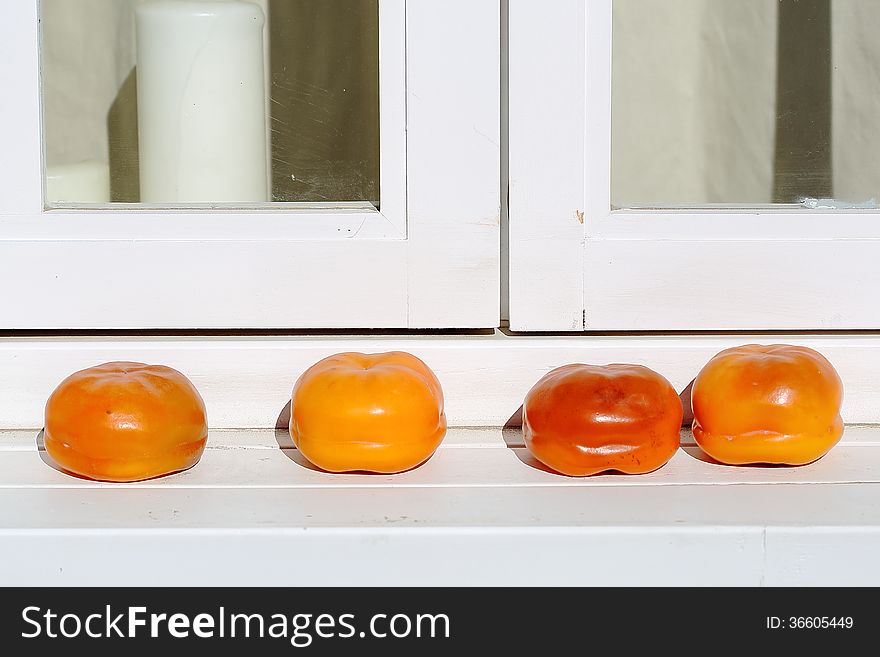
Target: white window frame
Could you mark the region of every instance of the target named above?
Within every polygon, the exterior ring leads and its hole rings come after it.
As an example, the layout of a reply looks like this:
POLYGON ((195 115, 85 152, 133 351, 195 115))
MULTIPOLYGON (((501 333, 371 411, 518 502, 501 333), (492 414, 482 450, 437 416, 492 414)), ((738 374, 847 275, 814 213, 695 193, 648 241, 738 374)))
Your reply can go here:
POLYGON ((4 6, 0 30, 0 81, 5 96, 0 108, 0 276, 3 281, 0 329, 423 328, 487 328, 499 325, 500 197, 500 37, 498 0, 431 2, 380 0, 381 210, 362 203, 270 204, 268 208, 253 206, 154 207, 46 209, 44 202, 39 73, 39 1, 32 0, 4 6), (455 48, 449 48, 449 34, 456 34, 455 48))
POLYGON ((880 327, 880 307, 872 297, 873 283, 880 278, 880 217, 875 210, 806 211, 798 206, 774 208, 611 211, 611 100, 612 0, 557 0, 552 3, 510 0, 509 32, 510 166, 510 328, 522 331, 645 330, 769 330, 870 329, 880 327))

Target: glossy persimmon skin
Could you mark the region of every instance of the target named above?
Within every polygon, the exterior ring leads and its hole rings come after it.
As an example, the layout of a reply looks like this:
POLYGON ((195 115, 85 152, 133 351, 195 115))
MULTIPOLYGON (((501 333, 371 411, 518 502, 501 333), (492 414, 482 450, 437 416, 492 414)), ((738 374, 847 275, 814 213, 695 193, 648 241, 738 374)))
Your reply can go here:
POLYGON ((617 365, 597 366, 574 364, 561 367, 545 375, 527 394, 523 408, 523 433, 526 445, 534 457, 553 470, 569 476, 587 476, 609 471, 640 475, 653 471, 667 463, 679 447, 683 411, 679 395, 665 378, 646 367, 635 365, 617 365))
POLYGON ((322 360, 307 370, 296 383, 292 396, 290 434, 295 445, 310 462, 323 470, 336 473, 358 471, 389 474, 409 470, 427 461, 440 445, 447 429, 442 388, 438 379, 426 364, 413 355, 402 351, 371 355, 355 353, 338 354, 322 360))
POLYGON ((46 404, 44 437, 46 450, 58 465, 67 471, 90 479, 113 482, 128 482, 149 479, 188 469, 198 462, 205 448, 207 437, 206 410, 203 400, 194 386, 182 373, 167 367, 128 362, 112 362, 78 372, 65 379, 54 391, 46 404))
POLYGON ((803 465, 821 458, 840 440, 844 429, 840 414, 843 392, 842 382, 834 368, 824 356, 809 348, 789 345, 746 345, 723 351, 710 360, 699 374, 692 388, 692 401, 694 414, 693 431, 696 442, 709 456, 722 463, 735 465, 754 464, 803 465))

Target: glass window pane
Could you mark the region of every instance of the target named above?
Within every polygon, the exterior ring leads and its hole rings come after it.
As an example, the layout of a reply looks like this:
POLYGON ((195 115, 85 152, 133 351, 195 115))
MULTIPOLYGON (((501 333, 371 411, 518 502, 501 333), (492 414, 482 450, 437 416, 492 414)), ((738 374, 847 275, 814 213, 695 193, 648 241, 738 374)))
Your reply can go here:
POLYGON ((875 154, 880 146, 880 45, 871 26, 880 25, 880 3, 865 0, 614 0, 613 67, 612 204, 618 208, 649 207, 740 206, 782 204, 825 207, 837 204, 871 207, 880 195, 880 162, 875 154))
POLYGON ((140 202, 163 205, 230 203, 364 201, 379 206, 379 39, 378 0, 56 0, 42 0, 42 79, 47 202, 55 207, 73 203, 140 202))

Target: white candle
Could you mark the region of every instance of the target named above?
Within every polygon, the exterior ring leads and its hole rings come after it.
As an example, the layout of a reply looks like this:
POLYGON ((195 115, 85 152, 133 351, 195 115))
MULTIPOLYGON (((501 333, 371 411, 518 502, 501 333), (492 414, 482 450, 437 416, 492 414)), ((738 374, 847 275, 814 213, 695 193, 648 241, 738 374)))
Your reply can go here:
POLYGON ((46 201, 50 204, 77 203, 84 203, 105 204, 110 202, 110 179, 109 166, 106 162, 98 161, 85 161, 80 163, 50 166, 46 170, 46 201))
POLYGON ((144 203, 241 203, 269 201, 270 192, 267 143, 267 99, 263 40, 265 17, 259 5, 235 0, 153 0, 136 8, 137 37, 138 103, 141 198, 144 203))

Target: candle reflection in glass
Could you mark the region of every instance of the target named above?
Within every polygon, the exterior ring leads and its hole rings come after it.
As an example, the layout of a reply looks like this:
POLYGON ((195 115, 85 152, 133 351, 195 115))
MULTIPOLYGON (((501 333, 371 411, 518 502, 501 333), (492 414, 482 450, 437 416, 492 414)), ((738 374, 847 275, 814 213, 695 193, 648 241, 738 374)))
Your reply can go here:
POLYGON ((136 8, 138 108, 141 201, 145 203, 256 203, 269 201, 264 33, 265 17, 259 5, 235 0, 153 0, 136 8))

